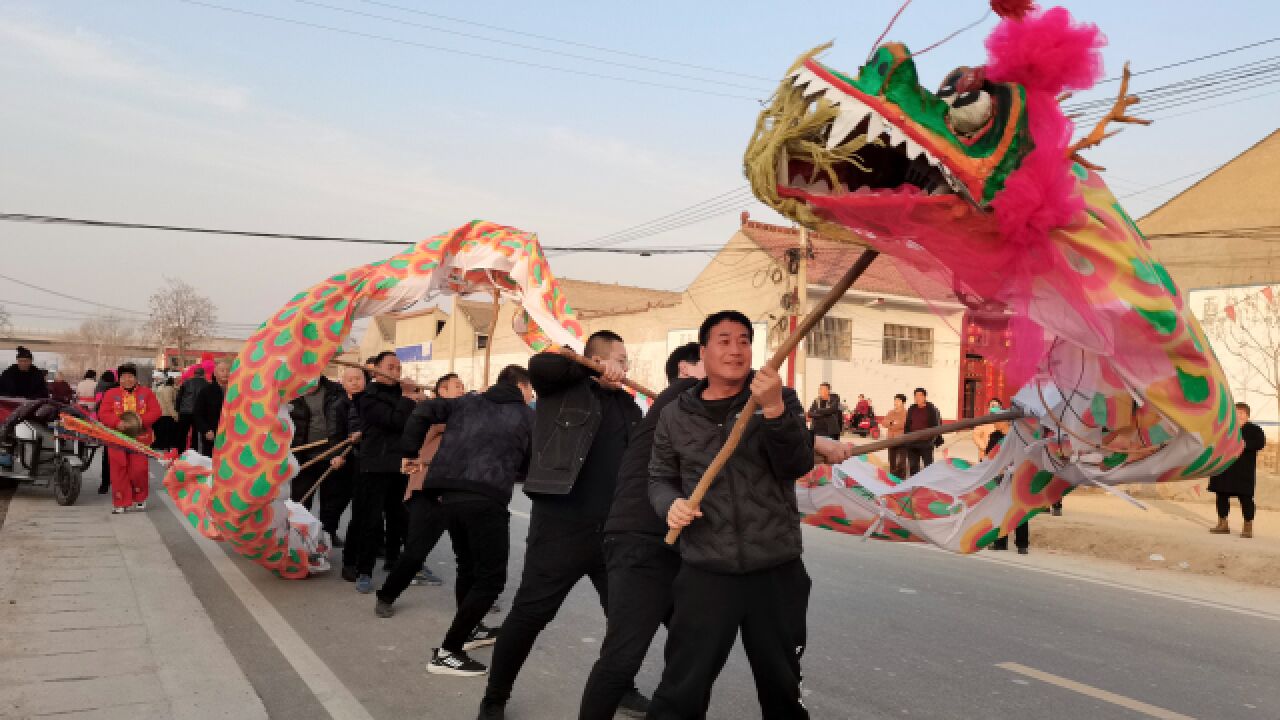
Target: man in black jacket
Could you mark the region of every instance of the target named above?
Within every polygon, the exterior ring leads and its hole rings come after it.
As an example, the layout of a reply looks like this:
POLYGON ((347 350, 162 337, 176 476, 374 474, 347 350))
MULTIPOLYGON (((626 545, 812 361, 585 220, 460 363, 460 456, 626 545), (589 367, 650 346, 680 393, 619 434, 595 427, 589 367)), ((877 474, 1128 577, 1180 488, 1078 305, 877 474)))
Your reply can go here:
MULTIPOLYGON (((904 433, 909 433, 941 425, 940 413, 934 405, 927 400, 927 391, 923 388, 915 388, 914 393, 914 403, 907 409, 904 433)), ((934 448, 943 444, 942 435, 935 438, 921 440, 906 447, 910 476, 917 474, 923 467, 927 467, 933 463, 934 448)))
MULTIPOLYGON (((290 403, 289 413, 294 425, 293 448, 325 440, 332 442, 334 426, 340 424, 345 427, 346 423, 338 419, 339 406, 344 395, 343 388, 322 375, 313 387, 290 403)), ((331 465, 322 461, 303 470, 292 480, 291 499, 299 503, 331 465)), ((338 528, 322 523, 329 502, 337 503, 330 490, 333 486, 327 481, 317 492, 320 496, 322 524, 332 537, 338 528)), ((330 448, 330 443, 322 445, 295 454, 299 463, 304 465, 330 448)), ((311 498, 307 497, 305 507, 311 509, 311 498)))
POLYGON ((194 421, 196 401, 200 393, 208 384, 204 368, 196 367, 193 371, 192 376, 183 382, 179 387, 175 403, 179 414, 178 423, 178 432, 180 440, 179 449, 184 451, 188 448, 199 449, 198 435, 193 435, 195 425, 194 421))
POLYGON ((224 398, 224 392, 229 376, 229 364, 227 360, 220 360, 215 363, 214 374, 214 381, 203 387, 196 398, 193 417, 193 423, 197 434, 199 453, 212 457, 214 442, 218 429, 224 398))
POLYGON ((672 608, 672 584, 680 566, 679 555, 662 541, 668 529, 664 520, 658 516, 648 498, 649 468, 654 431, 662 409, 704 377, 699 343, 693 342, 673 350, 665 366, 669 385, 654 401, 643 421, 636 427, 623 457, 611 510, 605 524, 604 552, 608 571, 607 628, 598 658, 586 682, 578 720, 611 720, 628 691, 634 688, 634 680, 660 623, 667 621, 672 608))
POLYGON ((408 502, 410 526, 404 553, 377 594, 376 615, 386 618, 394 614, 392 605, 410 583, 444 528, 449 526, 458 562, 457 611, 450 627, 427 667, 428 673, 475 677, 486 673, 486 666, 470 658, 465 651, 495 643, 498 632, 480 623, 505 586, 510 540, 508 507, 515 483, 525 480, 530 460, 534 414, 527 404, 534 397, 527 370, 511 364, 500 372, 496 383, 483 393, 428 400, 419 404, 407 421, 402 441, 408 472, 412 472, 430 425, 448 424, 428 468, 421 490, 414 491, 408 502))
POLYGON ((1225 470, 1211 478, 1207 489, 1216 495, 1216 506, 1219 522, 1210 532, 1216 534, 1226 534, 1230 532, 1228 524, 1231 497, 1236 497, 1240 503, 1243 519, 1242 538, 1252 538, 1252 526, 1256 511, 1254 496, 1256 481, 1256 454, 1266 446, 1265 432, 1257 425, 1250 422, 1250 406, 1246 403, 1240 402, 1235 404, 1235 412, 1244 446, 1238 459, 1225 470))
POLYGON ((609 512, 620 464, 633 427, 641 420, 641 413, 633 398, 620 385, 629 364, 623 339, 610 331, 598 331, 589 337, 583 353, 605 366, 600 376, 555 351, 539 353, 530 360, 529 371, 538 396, 533 437, 534 454, 524 488, 533 503, 521 582, 495 648, 480 718, 501 718, 515 680, 539 633, 554 617, 575 584, 586 575, 599 593, 602 607, 606 605, 607 579, 603 555, 603 524, 609 512))
POLYGON ((699 330, 707 379, 685 392, 663 411, 656 428, 650 469, 650 497, 656 510, 667 518, 669 528, 684 528, 679 543, 682 565, 674 585, 675 604, 665 652, 667 664, 647 717, 657 720, 705 717, 711 690, 739 632, 755 678, 762 716, 774 720, 809 717, 801 698, 800 658, 806 644, 806 615, 810 581, 801 559, 802 543, 794 482, 814 466, 813 440, 804 423, 804 410, 793 390, 783 388, 776 370, 766 367, 751 373, 752 327, 748 318, 734 310, 710 315, 699 330), (760 403, 737 448, 696 511, 687 500, 751 396, 760 403))
POLYGON ((360 518, 357 524, 360 535, 355 555, 356 591, 367 594, 373 592, 372 572, 376 564, 376 554, 383 527, 383 513, 386 508, 386 558, 388 566, 394 566, 399 554, 407 523, 407 512, 395 512, 404 508, 402 502, 407 480, 401 469, 404 450, 401 443, 405 425, 417 402, 426 398, 418 392, 406 395, 400 383, 401 363, 393 351, 384 351, 374 358, 376 372, 364 392, 356 397, 356 408, 362 426, 359 446, 360 474, 355 484, 352 513, 360 518))
POLYGON ((841 435, 843 420, 840 402, 840 395, 831 393, 831 385, 824 381, 819 388, 819 396, 813 400, 808 414, 812 420, 812 430, 815 435, 831 438, 838 441, 841 435))
POLYGON ((0 397, 9 397, 31 399, 49 398, 50 394, 44 372, 33 364, 33 355, 26 347, 18 346, 16 354, 16 362, 0 373, 0 397))

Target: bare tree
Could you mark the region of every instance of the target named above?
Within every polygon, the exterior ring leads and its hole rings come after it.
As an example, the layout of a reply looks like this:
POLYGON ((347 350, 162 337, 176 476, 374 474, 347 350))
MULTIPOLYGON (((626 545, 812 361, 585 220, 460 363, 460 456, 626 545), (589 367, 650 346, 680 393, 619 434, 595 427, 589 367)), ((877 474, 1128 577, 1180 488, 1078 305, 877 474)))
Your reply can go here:
POLYGON ((180 364, 185 367, 187 363, 187 351, 195 341, 212 335, 216 324, 217 310, 210 298, 198 293, 196 289, 181 279, 166 277, 164 286, 149 298, 151 315, 145 329, 163 346, 177 347, 180 364))
POLYGON ((113 368, 136 354, 126 348, 139 342, 136 324, 118 316, 99 316, 82 321, 76 328, 61 333, 66 348, 62 353, 62 369, 70 377, 80 376, 88 369, 103 370, 113 368))
POLYGON ((1222 302, 1222 309, 1218 308, 1216 299, 1205 299, 1205 324, 1215 342, 1215 348, 1241 360, 1243 370, 1233 377, 1238 387, 1274 400, 1280 414, 1280 299, 1270 290, 1264 293, 1253 290, 1245 292, 1230 291, 1222 302))

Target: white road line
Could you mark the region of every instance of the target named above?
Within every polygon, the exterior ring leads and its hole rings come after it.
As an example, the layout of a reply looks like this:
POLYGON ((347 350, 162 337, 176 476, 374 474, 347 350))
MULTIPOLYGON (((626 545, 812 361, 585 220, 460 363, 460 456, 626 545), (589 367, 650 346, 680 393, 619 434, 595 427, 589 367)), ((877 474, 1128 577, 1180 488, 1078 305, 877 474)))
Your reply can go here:
MULTIPOLYGON (((1280 615, 1263 611, 1163 591, 1140 587, 1066 571, 1034 566, 1021 562, 997 558, 984 553, 974 553, 963 557, 971 559, 1054 576, 1171 600, 1193 605, 1221 610, 1274 622, 1280 622, 1280 615)), ((953 557, 957 554, 930 545, 918 543, 900 543, 899 546, 942 553, 953 557)))
POLYGON ((1196 720, 1190 716, 1155 706, 1075 681, 1011 662, 998 663, 996 667, 1066 689, 1161 720, 1196 720))
MULTIPOLYGON (((173 514, 213 566, 334 720, 373 720, 372 716, 361 704, 324 661, 320 658, 228 556, 217 543, 199 534, 170 500, 162 489, 156 496, 173 514)), ((306 581, 282 580, 282 582, 302 582, 306 581)))

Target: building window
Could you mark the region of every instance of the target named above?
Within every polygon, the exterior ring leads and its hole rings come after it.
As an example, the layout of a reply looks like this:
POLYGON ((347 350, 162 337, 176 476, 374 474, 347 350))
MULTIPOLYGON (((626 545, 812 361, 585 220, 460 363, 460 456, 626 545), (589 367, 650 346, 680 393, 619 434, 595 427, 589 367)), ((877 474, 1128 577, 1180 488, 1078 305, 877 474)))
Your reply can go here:
POLYGON ((829 317, 824 317, 809 334, 806 343, 806 350, 809 357, 823 359, 846 361, 852 361, 852 320, 847 318, 829 317))
POLYGON ((436 334, 438 337, 446 325, 446 321, 442 320, 436 320, 436 334))
POLYGON ((487 348, 489 343, 489 336, 486 334, 481 334, 477 333, 475 336, 475 350, 483 350, 487 348))
POLYGON ((900 325, 884 324, 882 360, 884 364, 931 367, 933 363, 933 329, 900 325))

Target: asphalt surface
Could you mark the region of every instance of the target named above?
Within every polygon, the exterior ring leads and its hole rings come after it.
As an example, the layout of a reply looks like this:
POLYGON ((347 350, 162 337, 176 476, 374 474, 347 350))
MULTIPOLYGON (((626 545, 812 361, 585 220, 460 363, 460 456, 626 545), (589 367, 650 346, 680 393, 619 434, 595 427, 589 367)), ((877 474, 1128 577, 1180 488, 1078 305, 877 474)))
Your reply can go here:
MULTIPOLYGON (((804 656, 805 700, 814 718, 976 718, 980 717, 1133 719, 1147 718, 1280 719, 1280 615, 1248 614, 1030 569, 1037 556, 996 563, 805 528, 806 564, 814 583, 809 612, 809 646, 804 656), (1063 680, 1068 686, 1007 669, 1010 663, 1063 680)), ((446 537, 427 562, 447 582, 444 587, 410 587, 400 599, 394 619, 375 619, 373 595, 361 595, 335 574, 301 581, 284 581, 233 555, 232 571, 241 572, 373 718, 473 718, 485 680, 426 675, 423 666, 448 625, 453 607, 451 554, 446 537)), ((322 700, 258 622, 245 592, 236 593, 171 512, 155 504, 148 514, 274 718, 324 718, 322 700)), ((540 639, 518 681, 507 715, 510 720, 563 720, 575 717, 581 690, 605 629, 602 614, 591 584, 582 581, 540 639)), ((737 649, 716 685, 710 718, 759 718, 750 669, 737 649)), ((502 604, 508 606, 522 563, 529 502, 519 492, 513 504, 510 576, 502 604)), ((661 631, 636 682, 650 693, 659 679, 665 634, 661 631)), ((82 502, 106 502, 87 477, 82 502)), ((492 650, 474 653, 485 662, 492 650)))

